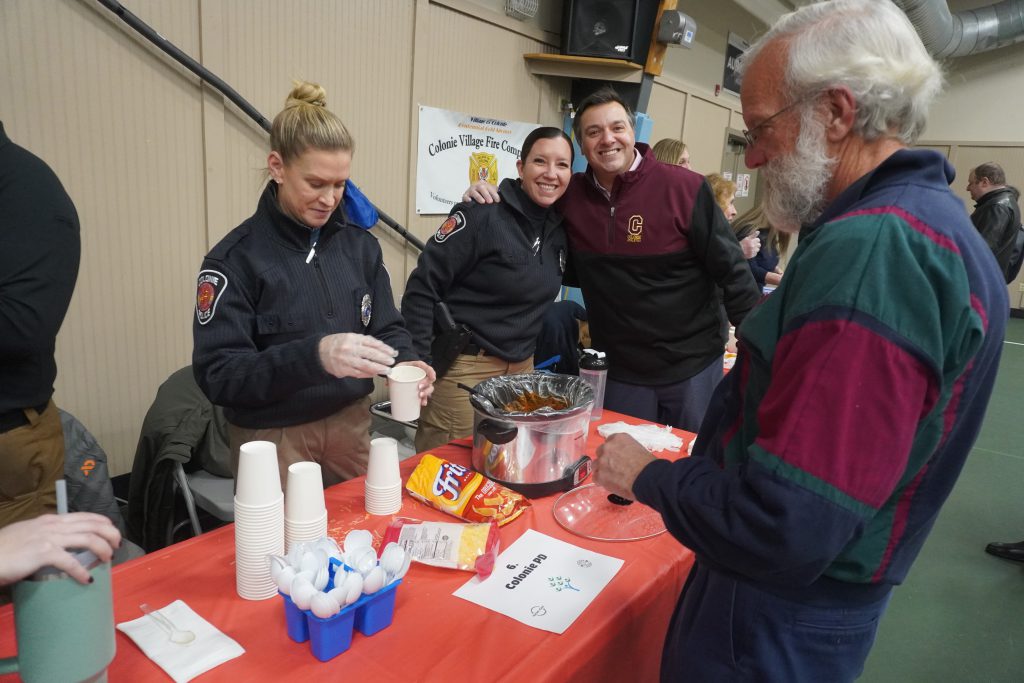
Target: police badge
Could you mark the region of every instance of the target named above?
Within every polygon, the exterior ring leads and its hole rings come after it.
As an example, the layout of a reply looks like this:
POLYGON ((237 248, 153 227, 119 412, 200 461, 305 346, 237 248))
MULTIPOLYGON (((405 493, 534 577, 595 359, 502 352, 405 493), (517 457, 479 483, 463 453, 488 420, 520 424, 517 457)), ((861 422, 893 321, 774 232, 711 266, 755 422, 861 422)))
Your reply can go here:
POLYGON ((463 228, 467 223, 464 215, 462 211, 457 211, 445 220, 435 233, 434 238, 435 242, 442 243, 452 235, 463 228))
POLYGON ((372 315, 372 297, 368 294, 364 294, 361 300, 360 311, 361 322, 365 328, 369 325, 372 315))
POLYGON ((216 305, 226 289, 228 283, 227 279, 222 273, 212 270, 201 270, 198 277, 196 301, 196 315, 199 325, 206 325, 214 316, 216 305))

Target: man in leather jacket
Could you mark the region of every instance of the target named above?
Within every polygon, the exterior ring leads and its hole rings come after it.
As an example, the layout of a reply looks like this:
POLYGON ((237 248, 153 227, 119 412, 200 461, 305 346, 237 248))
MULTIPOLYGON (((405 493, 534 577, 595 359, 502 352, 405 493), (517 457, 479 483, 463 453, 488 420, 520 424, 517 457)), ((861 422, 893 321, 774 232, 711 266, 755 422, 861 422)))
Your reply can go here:
POLYGON ((976 204, 971 220, 991 249, 1006 280, 1008 265, 1014 242, 1018 229, 1021 224, 1021 214, 1017 200, 1020 194, 1015 188, 1007 186, 1005 174, 1002 168, 994 162, 986 162, 971 170, 968 182, 967 189, 976 204))

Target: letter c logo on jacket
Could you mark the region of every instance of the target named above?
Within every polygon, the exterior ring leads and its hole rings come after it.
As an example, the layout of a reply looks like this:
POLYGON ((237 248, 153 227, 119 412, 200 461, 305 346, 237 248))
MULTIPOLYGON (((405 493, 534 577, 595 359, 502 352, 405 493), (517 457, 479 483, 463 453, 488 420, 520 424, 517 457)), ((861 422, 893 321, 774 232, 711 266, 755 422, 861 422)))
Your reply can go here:
POLYGON ((643 224, 643 217, 640 215, 631 215, 628 221, 627 228, 627 242, 636 243, 640 242, 642 238, 643 224))

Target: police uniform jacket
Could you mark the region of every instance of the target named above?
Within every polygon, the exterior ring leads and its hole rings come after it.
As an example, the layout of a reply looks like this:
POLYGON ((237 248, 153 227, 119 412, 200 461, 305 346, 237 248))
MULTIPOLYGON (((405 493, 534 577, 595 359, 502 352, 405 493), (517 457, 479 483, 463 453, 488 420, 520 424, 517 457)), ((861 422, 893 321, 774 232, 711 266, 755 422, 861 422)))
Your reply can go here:
POLYGON ((334 378, 320 364, 318 346, 324 336, 335 333, 358 333, 374 336, 399 351, 398 361, 414 359, 411 341, 394 304, 389 277, 383 265, 381 249, 372 234, 348 224, 341 205, 318 232, 283 214, 276 199, 276 186, 271 182, 261 197, 256 213, 227 235, 208 253, 198 277, 193 360, 196 381, 213 403, 224 407, 228 422, 244 428, 286 427, 325 418, 373 391, 371 379, 334 378))
POLYGON ((505 179, 499 186, 500 204, 459 203, 428 243, 408 281, 402 304, 402 313, 420 358, 429 362, 431 341, 434 333, 434 304, 442 301, 447 304, 454 320, 469 327, 473 333, 473 341, 489 354, 510 362, 524 361, 533 354, 545 311, 559 290, 565 266, 566 242, 561 216, 556 211, 537 206, 523 191, 519 180, 505 179))

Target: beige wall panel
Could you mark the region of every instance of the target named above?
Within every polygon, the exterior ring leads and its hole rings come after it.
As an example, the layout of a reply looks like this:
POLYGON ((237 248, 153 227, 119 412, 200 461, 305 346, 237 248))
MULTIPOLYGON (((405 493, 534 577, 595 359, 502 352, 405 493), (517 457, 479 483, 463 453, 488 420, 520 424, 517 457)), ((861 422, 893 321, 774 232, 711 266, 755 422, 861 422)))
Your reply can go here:
POLYGON ((720 171, 721 167, 725 137, 725 130, 729 124, 731 110, 699 97, 690 96, 684 124, 683 135, 690 151, 692 168, 703 175, 720 171))
MULTIPOLYGON (((408 118, 411 99, 414 2, 366 0, 288 2, 234 0, 223 5, 232 39, 224 50, 224 65, 208 64, 271 120, 281 108, 295 78, 318 82, 327 89, 328 106, 343 119, 357 141, 351 178, 380 209, 404 225, 408 208, 406 161, 410 143, 408 118)), ((211 225, 212 243, 252 212, 264 182, 268 137, 257 128, 241 119, 230 105, 225 128, 227 194, 230 198, 228 225, 219 231, 211 225)), ((415 252, 383 225, 373 230, 382 244, 386 265, 394 276, 396 295, 404 281, 408 262, 414 261, 415 252)))
MULTIPOLYGON (((270 120, 281 110, 294 78, 319 82, 327 91, 328 107, 343 119, 356 140, 352 179, 386 212, 401 219, 407 201, 403 186, 394 185, 404 181, 403 160, 408 146, 408 106, 411 88, 411 48, 413 37, 413 2, 366 0, 288 2, 232 0, 210 10, 223 12, 230 39, 222 50, 224 64, 206 63, 209 68, 226 80, 270 120)), ((251 214, 262 185, 269 138, 228 104, 226 132, 228 191, 233 203, 229 212, 232 224, 251 214)))
MULTIPOLYGON (((41 156, 54 168, 77 206, 82 226, 82 261, 74 298, 58 339, 56 401, 83 421, 109 454, 114 474, 129 470, 142 418, 160 382, 173 370, 188 362, 192 345, 188 331, 193 294, 183 283, 194 277, 195 255, 203 246, 202 165, 198 90, 192 80, 167 67, 164 58, 142 48, 120 27, 87 3, 7 0, 0 10, 0 42, 5 46, 4 69, 0 70, 0 115, 12 139, 41 156)), ((198 36, 195 3, 164 3, 154 0, 132 2, 132 11, 186 50, 196 50, 198 36)))
POLYGON ((984 141, 1011 141, 1024 142, 1024 129, 1020 125, 1018 112, 1024 110, 1024 43, 953 60, 948 64, 946 90, 937 100, 930 113, 925 135, 933 139, 984 141))
POLYGON ((686 110, 687 95, 684 93, 656 82, 653 86, 647 112, 652 119, 653 123, 650 141, 651 145, 664 138, 681 138, 686 110))
POLYGON ((730 127, 735 130, 742 131, 746 129, 746 125, 743 119, 741 111, 734 110, 730 112, 730 127))

